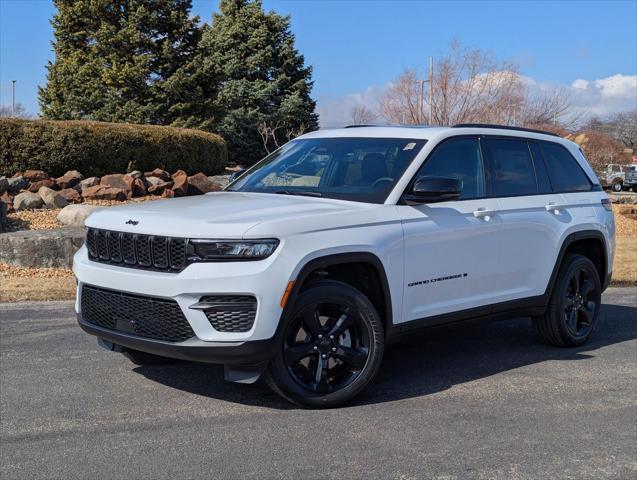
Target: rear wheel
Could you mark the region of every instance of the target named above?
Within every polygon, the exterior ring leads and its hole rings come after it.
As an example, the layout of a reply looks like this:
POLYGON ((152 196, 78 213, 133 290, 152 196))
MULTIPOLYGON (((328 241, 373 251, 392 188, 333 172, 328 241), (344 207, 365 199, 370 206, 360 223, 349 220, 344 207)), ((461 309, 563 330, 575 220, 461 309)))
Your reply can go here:
POLYGON ((132 362, 137 365, 141 366, 160 365, 178 362, 178 360, 160 356, 144 352, 131 349, 125 349, 122 353, 132 362))
POLYGON ((372 381, 381 363, 384 344, 383 327, 378 313, 367 297, 356 289, 344 283, 333 281, 323 281, 317 283, 301 294, 295 302, 293 312, 287 324, 281 347, 269 366, 265 379, 275 392, 292 402, 302 406, 317 408, 335 407, 348 401, 358 394, 372 381))
POLYGON ((533 322, 537 334, 544 343, 557 346, 578 346, 584 344, 591 336, 598 322, 601 302, 601 285, 597 269, 588 258, 581 255, 568 255, 562 265, 552 293, 548 308, 544 315, 534 318, 533 322))

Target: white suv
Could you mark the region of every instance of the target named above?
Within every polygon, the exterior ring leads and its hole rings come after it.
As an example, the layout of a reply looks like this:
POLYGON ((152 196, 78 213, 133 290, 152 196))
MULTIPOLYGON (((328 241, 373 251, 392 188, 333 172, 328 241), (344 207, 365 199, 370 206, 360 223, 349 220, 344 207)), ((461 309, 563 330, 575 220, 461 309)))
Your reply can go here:
POLYGON ((614 247, 614 220, 608 197, 576 144, 551 134, 526 129, 481 125, 460 125, 444 128, 358 127, 312 132, 293 140, 241 175, 224 192, 104 209, 89 216, 86 245, 75 255, 74 269, 78 282, 76 310, 81 327, 107 348, 124 353, 138 364, 155 363, 169 358, 224 364, 226 380, 252 383, 262 375, 277 393, 297 404, 314 407, 336 406, 352 398, 371 382, 379 368, 386 343, 419 328, 479 318, 530 316, 542 341, 559 346, 579 346, 589 339, 598 322, 601 294, 610 282, 614 247))

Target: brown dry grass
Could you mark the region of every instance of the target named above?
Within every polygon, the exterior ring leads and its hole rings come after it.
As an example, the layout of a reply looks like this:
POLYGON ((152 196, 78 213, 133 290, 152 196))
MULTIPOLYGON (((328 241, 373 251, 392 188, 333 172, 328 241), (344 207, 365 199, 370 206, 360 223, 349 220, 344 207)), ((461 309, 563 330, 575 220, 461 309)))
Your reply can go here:
MULTIPOLYGON (((74 299, 75 293, 75 279, 71 269, 22 268, 5 265, 0 265, 0 302, 74 299)), ((614 205, 617 229, 617 246, 615 255, 612 286, 637 286, 637 217, 630 214, 637 207, 629 205, 614 205)))
POLYGON ((41 268, 25 268, 6 265, 0 265, 0 302, 32 301, 73 299, 75 295, 75 278, 73 272, 69 269, 41 268))
POLYGON ((616 251, 614 260, 612 282, 612 286, 637 286, 637 235, 630 236, 618 236, 616 239, 616 251))

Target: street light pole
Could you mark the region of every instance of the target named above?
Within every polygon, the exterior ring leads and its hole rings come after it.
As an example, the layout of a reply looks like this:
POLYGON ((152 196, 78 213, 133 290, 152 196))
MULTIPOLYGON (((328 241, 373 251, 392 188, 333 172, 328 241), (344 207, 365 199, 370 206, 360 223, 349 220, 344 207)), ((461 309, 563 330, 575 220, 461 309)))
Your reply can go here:
POLYGON ((12 80, 12 117, 15 117, 15 94, 16 80, 12 80))
POLYGON ((430 127, 433 123, 433 58, 434 57, 430 56, 429 61, 429 123, 430 127))

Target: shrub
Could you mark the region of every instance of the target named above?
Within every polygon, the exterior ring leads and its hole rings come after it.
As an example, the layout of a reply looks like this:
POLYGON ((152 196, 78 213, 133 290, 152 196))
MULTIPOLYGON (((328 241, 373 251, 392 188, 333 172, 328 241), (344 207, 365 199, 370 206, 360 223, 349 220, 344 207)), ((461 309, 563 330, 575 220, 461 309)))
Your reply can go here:
POLYGON ((222 171, 227 161, 226 143, 220 136, 196 130, 170 127, 87 121, 67 121, 0 119, 0 175, 8 175, 28 169, 41 169, 53 176, 60 176, 69 170, 78 170, 86 176, 98 176, 135 170, 148 171, 158 167, 171 172, 181 169, 191 173, 200 172, 214 174, 222 171))

